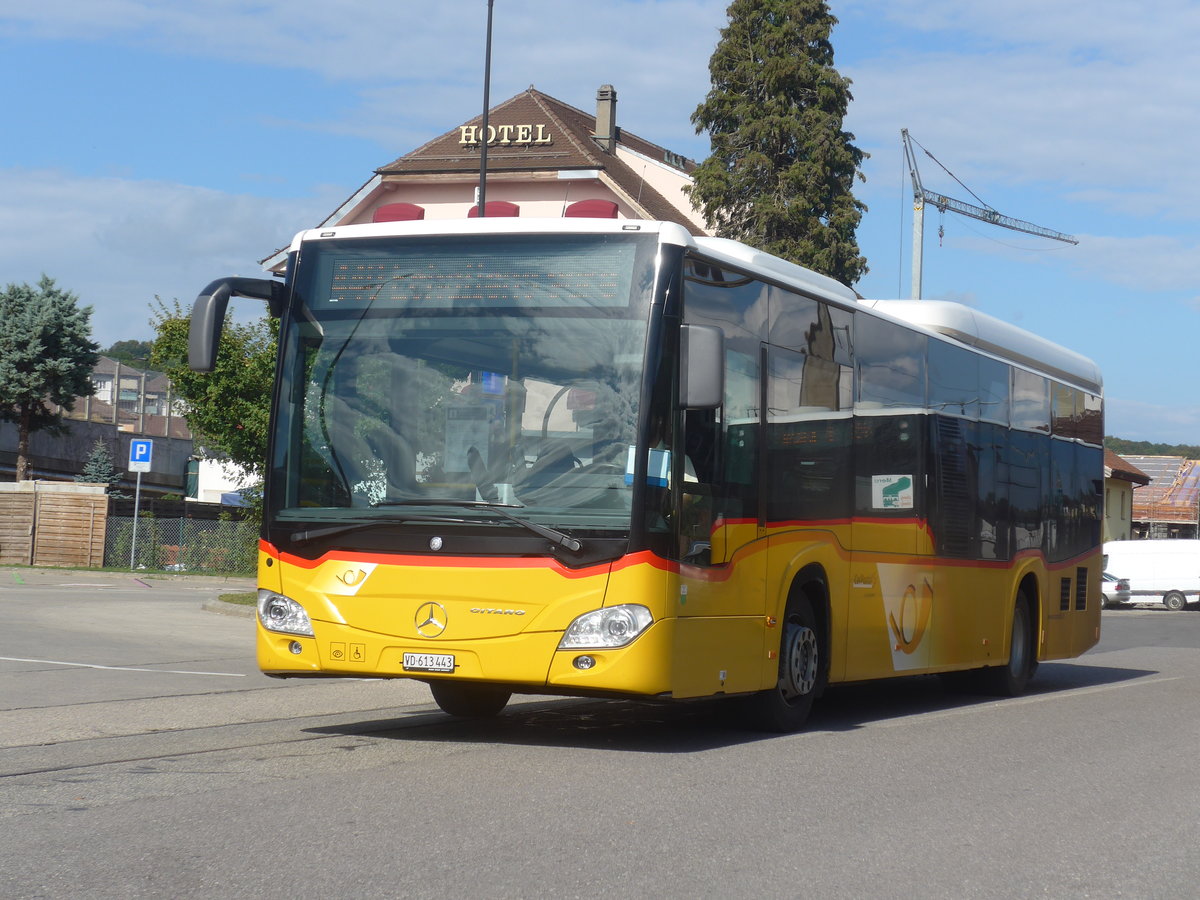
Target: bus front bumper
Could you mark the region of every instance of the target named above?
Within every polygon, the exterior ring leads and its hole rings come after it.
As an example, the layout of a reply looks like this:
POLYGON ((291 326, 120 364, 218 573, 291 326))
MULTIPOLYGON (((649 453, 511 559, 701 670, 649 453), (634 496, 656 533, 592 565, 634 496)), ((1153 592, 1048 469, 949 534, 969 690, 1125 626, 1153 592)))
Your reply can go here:
POLYGON ((443 679, 502 685, 518 693, 552 692, 569 694, 612 693, 642 697, 669 693, 675 618, 655 621, 631 643, 621 648, 558 649, 563 632, 531 632, 477 641, 450 642, 408 639, 364 631, 347 625, 313 621, 314 637, 279 633, 257 626, 257 657, 260 670, 273 677, 307 677, 412 678, 427 681, 443 679))

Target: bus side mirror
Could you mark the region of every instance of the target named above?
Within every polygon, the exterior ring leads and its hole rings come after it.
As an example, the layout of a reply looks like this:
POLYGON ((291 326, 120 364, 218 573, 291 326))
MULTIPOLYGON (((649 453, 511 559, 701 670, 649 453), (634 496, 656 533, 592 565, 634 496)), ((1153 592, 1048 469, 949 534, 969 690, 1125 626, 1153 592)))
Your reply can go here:
POLYGON ((680 407, 687 409, 712 409, 722 405, 724 398, 724 336, 722 330, 714 325, 681 325, 680 358, 680 407))
POLYGON ((197 372, 211 372, 215 367, 218 347, 229 298, 236 295, 266 300, 271 316, 280 317, 283 305, 283 284, 271 280, 236 277, 228 277, 211 282, 198 296, 193 306, 189 327, 188 345, 189 367, 197 372))

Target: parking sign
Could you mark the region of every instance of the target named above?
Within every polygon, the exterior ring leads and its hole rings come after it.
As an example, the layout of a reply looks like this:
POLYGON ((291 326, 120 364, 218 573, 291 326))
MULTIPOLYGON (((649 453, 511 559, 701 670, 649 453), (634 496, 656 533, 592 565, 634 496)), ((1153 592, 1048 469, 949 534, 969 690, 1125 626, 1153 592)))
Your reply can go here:
POLYGON ((128 472, 150 472, 151 466, 153 441, 149 439, 135 439, 130 441, 128 472))

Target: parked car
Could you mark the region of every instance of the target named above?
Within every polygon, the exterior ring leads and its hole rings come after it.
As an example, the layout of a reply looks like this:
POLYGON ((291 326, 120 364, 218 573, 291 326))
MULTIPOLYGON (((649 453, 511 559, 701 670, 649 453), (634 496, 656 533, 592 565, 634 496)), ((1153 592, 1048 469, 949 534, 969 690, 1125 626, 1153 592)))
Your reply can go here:
POLYGON ((1160 602, 1170 610, 1184 610, 1191 601, 1200 599, 1200 539, 1147 539, 1143 540, 1110 541, 1103 544, 1104 567, 1120 578, 1128 579, 1132 600, 1139 602, 1160 602))
POLYGON ((1128 579, 1120 578, 1105 571, 1102 575, 1102 608, 1108 608, 1129 602, 1132 595, 1128 579))

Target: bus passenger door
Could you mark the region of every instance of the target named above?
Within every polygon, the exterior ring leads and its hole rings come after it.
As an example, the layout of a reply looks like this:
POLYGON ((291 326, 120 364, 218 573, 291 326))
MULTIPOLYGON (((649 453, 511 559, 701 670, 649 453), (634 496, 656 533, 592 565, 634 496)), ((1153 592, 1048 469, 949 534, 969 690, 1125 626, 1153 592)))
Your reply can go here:
POLYGON ((724 406, 710 410, 688 410, 683 413, 679 441, 682 459, 677 462, 676 516, 680 565, 680 589, 673 684, 675 697, 700 696, 760 689, 764 633, 766 548, 758 510, 758 393, 758 358, 727 347, 726 396, 724 406))

